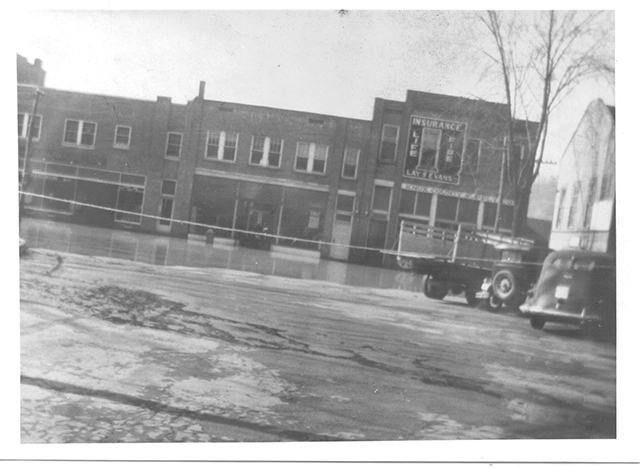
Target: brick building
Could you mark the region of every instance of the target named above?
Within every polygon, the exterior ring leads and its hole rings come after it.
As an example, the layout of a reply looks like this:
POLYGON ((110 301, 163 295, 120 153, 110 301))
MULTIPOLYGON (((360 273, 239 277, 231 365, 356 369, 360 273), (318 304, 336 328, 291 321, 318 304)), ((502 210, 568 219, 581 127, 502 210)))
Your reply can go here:
MULTIPOLYGON (((27 197, 26 206, 31 214, 60 217, 72 221, 179 236, 203 236, 212 225, 219 242, 234 242, 238 234, 259 225, 268 227, 276 246, 306 249, 328 258, 380 264, 385 260, 379 250, 394 247, 401 220, 407 219, 444 228, 493 229, 496 221, 506 123, 506 105, 408 90, 405 101, 375 100, 372 121, 204 99, 205 83, 201 81, 198 95, 185 105, 175 104, 167 96, 148 101, 44 88, 43 72, 40 98, 29 155, 31 179, 26 191, 40 195, 27 197)), ((18 118, 22 168, 28 123, 35 95, 32 84, 18 83, 18 118)), ((513 201, 508 187, 504 188, 499 227, 506 232, 510 228, 513 201)), ((28 76, 20 69, 34 66, 18 59, 18 76, 28 76)), ((521 124, 523 148, 526 122, 521 124)))

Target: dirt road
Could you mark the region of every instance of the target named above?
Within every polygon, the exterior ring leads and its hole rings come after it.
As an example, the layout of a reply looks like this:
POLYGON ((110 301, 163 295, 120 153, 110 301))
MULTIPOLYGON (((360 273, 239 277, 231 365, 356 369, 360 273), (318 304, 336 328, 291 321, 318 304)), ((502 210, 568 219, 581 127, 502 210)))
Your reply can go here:
POLYGON ((461 300, 431 301, 415 292, 361 288, 218 269, 164 267, 36 250, 21 260, 21 437, 22 443, 278 441, 329 440, 392 440, 616 438, 616 357, 615 344, 589 339, 570 329, 532 330, 524 319, 513 314, 493 314, 468 307, 461 300))

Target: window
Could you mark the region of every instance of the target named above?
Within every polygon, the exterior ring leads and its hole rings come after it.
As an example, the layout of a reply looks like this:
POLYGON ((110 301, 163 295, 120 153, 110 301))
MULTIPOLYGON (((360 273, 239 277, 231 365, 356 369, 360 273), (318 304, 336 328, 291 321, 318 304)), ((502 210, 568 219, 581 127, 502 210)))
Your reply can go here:
POLYGON ((560 227, 563 220, 564 205, 564 201, 566 193, 566 189, 562 188, 559 193, 558 198, 556 217, 555 224, 556 228, 560 227))
MULTIPOLYGON (((497 204, 493 203, 485 202, 484 207, 484 211, 482 225, 486 228, 494 229, 497 213, 497 204)), ((500 214, 500 227, 504 229, 510 229, 512 225, 514 206, 502 204, 500 214)))
POLYGON ((466 142, 464 153, 464 166, 467 172, 471 174, 476 174, 478 170, 478 166, 480 157, 481 147, 481 143, 479 139, 473 139, 469 138, 466 142))
POLYGON ((136 187, 123 186, 119 186, 118 190, 117 205, 117 211, 115 215, 115 219, 116 221, 139 224, 141 220, 141 216, 144 194, 144 189, 136 187))
MULTIPOLYGON (((30 115, 22 113, 18 113, 18 136, 22 138, 27 138, 29 129, 30 115)), ((39 139, 40 135, 41 122, 42 118, 40 115, 37 115, 33 122, 33 132, 32 136, 35 140, 39 139)))
POLYGON ((352 214, 354 209, 355 201, 355 194, 351 193, 338 193, 336 205, 336 213, 335 217, 336 221, 349 222, 349 224, 352 220, 352 214))
POLYGON ((345 148, 343 164, 342 175, 343 178, 355 179, 357 176, 357 169, 359 157, 359 150, 354 148, 349 148, 345 148))
POLYGON ((579 200, 580 192, 580 186, 577 181, 574 185, 572 194, 571 203, 569 207, 567 226, 570 228, 575 227, 575 215, 578 209, 579 200))
POLYGON ((89 122, 83 121, 66 119, 65 126, 64 138, 63 140, 64 144, 88 147, 93 147, 95 143, 97 124, 93 122, 89 122))
POLYGON ((402 189, 400 205, 400 213, 402 214, 419 216, 428 218, 430 214, 432 194, 428 193, 411 191, 402 189))
POLYGON ((298 142, 297 146, 295 166, 295 170, 305 172, 320 174, 324 174, 326 169, 326 165, 328 154, 328 146, 319 144, 303 142, 298 142))
POLYGON ((391 161, 395 160, 397 144, 399 132, 399 127, 391 125, 384 125, 382 134, 379 159, 383 160, 387 160, 391 161))
POLYGON ((223 132, 208 132, 207 137, 207 144, 205 152, 205 158, 209 159, 213 159, 221 161, 235 162, 239 135, 238 133, 234 133, 222 131, 223 132))
POLYGON ((117 125, 115 130, 114 147, 123 148, 128 148, 130 144, 131 131, 131 127, 117 125))
POLYGON ((281 158, 283 141, 280 139, 273 139, 269 137, 262 137, 254 136, 253 138, 251 154, 249 163, 252 165, 259 165, 265 167, 280 167, 280 162, 281 158))
POLYGON ((423 128, 422 131, 420 157, 418 168, 422 169, 433 170, 438 168, 438 157, 442 134, 442 130, 436 130, 428 128, 423 128))
POLYGON ((179 158, 180 156, 182 140, 182 134, 180 133, 169 132, 167 136, 166 151, 164 156, 169 157, 179 158))
POLYGON ((176 188, 177 184, 176 181, 172 180, 163 180, 162 183, 162 187, 161 191, 162 195, 167 196, 174 196, 176 192, 176 188))
MULTIPOLYGON (((475 200, 438 195, 436 217, 437 220, 451 221, 459 224, 463 224, 469 226, 476 226, 477 222, 479 207, 479 202, 475 200)), ((495 221, 495 213, 493 218, 495 221)))
POLYGON ((387 186, 375 185, 374 192, 372 202, 372 210, 374 211, 388 213, 390 205, 391 199, 391 194, 392 188, 387 186))

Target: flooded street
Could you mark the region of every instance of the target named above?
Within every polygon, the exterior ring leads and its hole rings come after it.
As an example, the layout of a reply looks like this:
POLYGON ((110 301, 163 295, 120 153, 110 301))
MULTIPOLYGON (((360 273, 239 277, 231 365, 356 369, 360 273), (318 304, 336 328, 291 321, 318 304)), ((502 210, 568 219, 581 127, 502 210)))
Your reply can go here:
POLYGON ((399 289, 417 292, 421 289, 421 278, 408 272, 352 264, 317 258, 317 252, 294 249, 275 249, 271 251, 232 246, 223 239, 217 239, 210 245, 201 240, 191 240, 58 222, 43 219, 25 218, 21 225, 21 237, 26 240, 30 247, 84 255, 108 257, 158 265, 206 268, 220 268, 293 278, 318 280, 347 285, 389 289, 399 289))

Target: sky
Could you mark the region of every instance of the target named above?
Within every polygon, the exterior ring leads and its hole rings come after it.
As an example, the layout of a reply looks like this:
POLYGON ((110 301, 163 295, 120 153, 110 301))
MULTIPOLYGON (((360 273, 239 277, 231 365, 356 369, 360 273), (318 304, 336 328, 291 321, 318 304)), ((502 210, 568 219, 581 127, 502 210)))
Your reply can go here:
MULTIPOLYGON (((480 65, 481 50, 489 46, 486 32, 479 25, 475 11, 382 10, 326 10, 85 10, 34 10, 17 12, 15 19, 18 31, 30 31, 16 38, 16 52, 30 60, 40 58, 47 73, 46 86, 54 88, 151 100, 168 95, 175 103, 185 103, 197 95, 200 81, 206 81, 206 99, 320 113, 371 120, 376 97, 403 101, 408 89, 504 102, 500 80, 486 75, 480 65)), ((597 97, 614 106, 614 90, 611 83, 590 81, 581 85, 552 116, 547 159, 556 160, 562 153, 589 102, 597 97)), ((552 175, 555 169, 550 165, 544 170, 552 175)))

